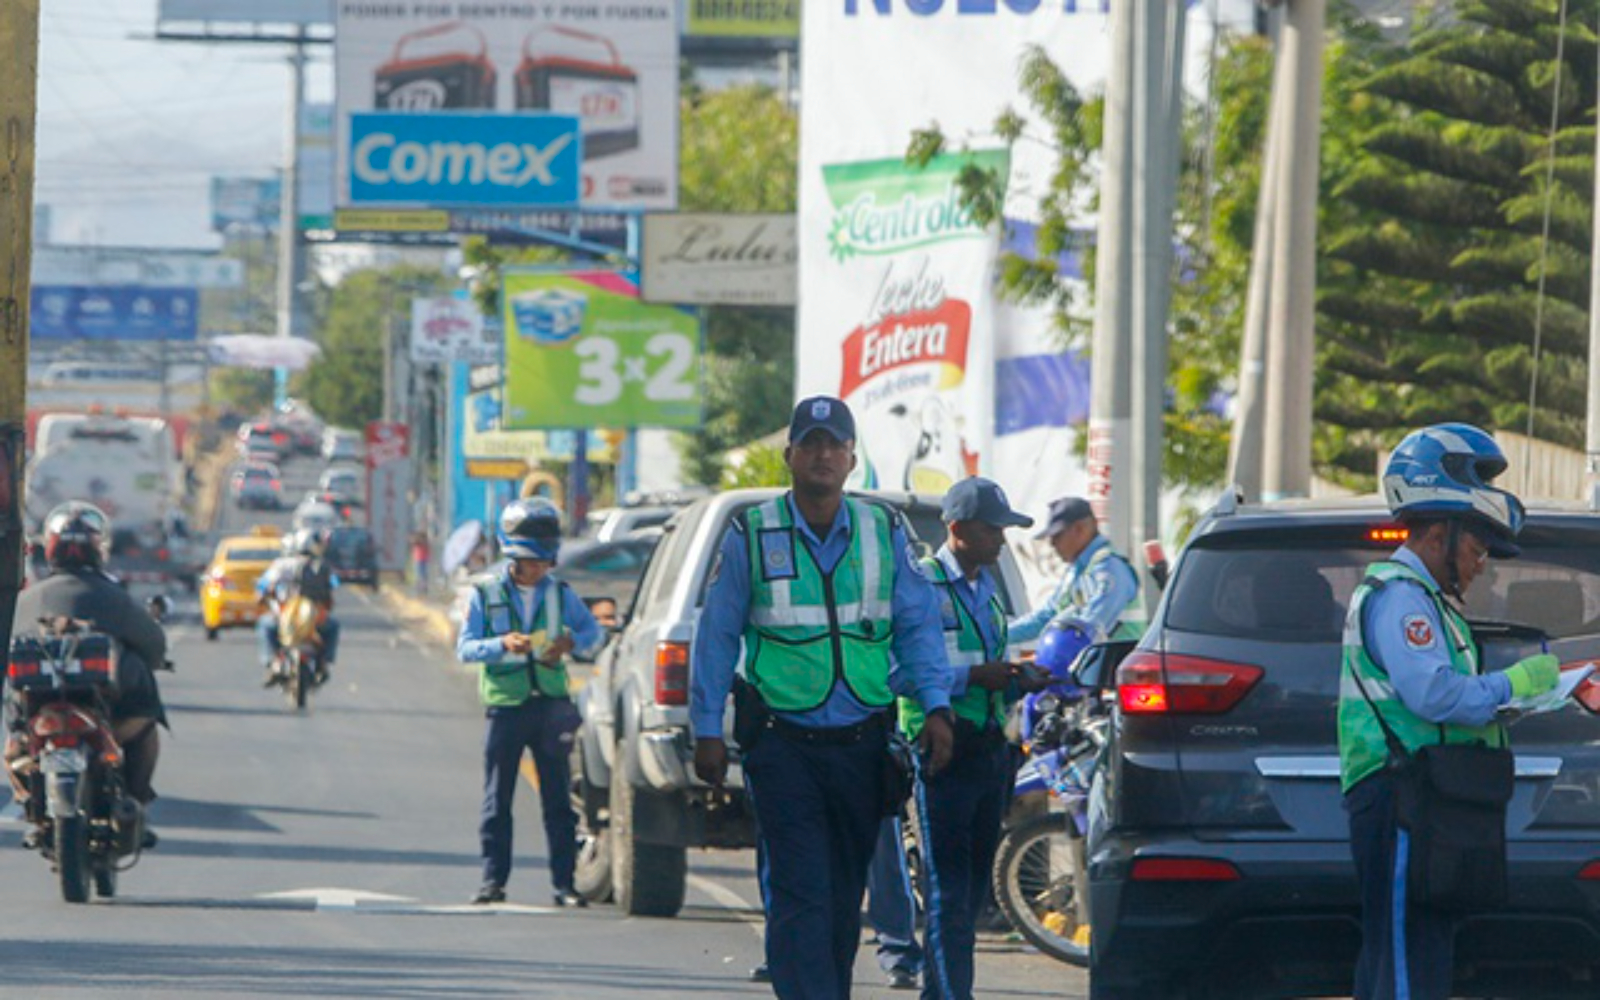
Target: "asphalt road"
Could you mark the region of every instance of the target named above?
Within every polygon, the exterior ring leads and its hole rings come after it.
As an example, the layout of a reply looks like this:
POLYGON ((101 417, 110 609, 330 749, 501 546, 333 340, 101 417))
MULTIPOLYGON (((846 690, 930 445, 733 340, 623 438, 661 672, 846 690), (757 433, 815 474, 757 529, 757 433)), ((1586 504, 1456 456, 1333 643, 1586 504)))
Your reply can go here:
MULTIPOLYGON (((498 997, 764 996, 768 989, 746 982, 747 971, 761 959, 761 922, 750 851, 692 854, 689 904, 677 919, 623 919, 608 905, 577 911, 550 908, 543 839, 531 788, 520 789, 516 866, 505 907, 466 906, 478 882, 477 838, 482 722, 472 678, 456 666, 450 651, 404 625, 377 596, 346 590, 338 605, 346 636, 334 677, 302 716, 261 684, 250 631, 237 629, 205 642, 193 604, 181 601, 170 629, 177 672, 161 678, 173 725, 165 740, 152 821, 163 839, 122 878, 118 899, 73 907, 61 902, 47 863, 18 846, 23 830, 13 805, 0 809, 0 885, 5 885, 9 927, 0 943, 0 994, 40 997, 498 997)), ((980 944, 979 995, 987 997, 1084 997, 1084 974, 996 938, 980 944)), ((857 996, 905 996, 883 989, 870 947, 862 948, 857 996)), ((308 459, 285 469, 301 496, 318 469, 308 459)), ((250 523, 224 504, 226 531, 250 523)))

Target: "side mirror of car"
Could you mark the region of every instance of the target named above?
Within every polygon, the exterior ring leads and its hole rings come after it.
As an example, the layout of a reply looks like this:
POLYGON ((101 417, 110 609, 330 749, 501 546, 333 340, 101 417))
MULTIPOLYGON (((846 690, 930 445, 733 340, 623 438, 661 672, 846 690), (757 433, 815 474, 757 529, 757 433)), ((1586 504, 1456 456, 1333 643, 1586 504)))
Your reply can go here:
POLYGON ((1070 674, 1074 683, 1083 688, 1091 690, 1100 690, 1111 685, 1117 668, 1138 644, 1136 639, 1111 640, 1094 644, 1085 649, 1072 666, 1070 674))

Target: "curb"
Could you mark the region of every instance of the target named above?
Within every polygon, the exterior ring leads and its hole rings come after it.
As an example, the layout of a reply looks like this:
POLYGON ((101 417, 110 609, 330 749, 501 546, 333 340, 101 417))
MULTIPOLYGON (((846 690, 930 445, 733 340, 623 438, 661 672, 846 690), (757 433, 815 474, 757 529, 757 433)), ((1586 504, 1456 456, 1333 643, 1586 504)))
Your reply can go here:
POLYGON ((453 649, 457 638, 457 624, 452 621, 448 610, 428 601, 419 599, 400 590, 403 585, 398 579, 392 583, 388 582, 375 595, 390 606, 400 617, 420 623, 432 638, 453 649))

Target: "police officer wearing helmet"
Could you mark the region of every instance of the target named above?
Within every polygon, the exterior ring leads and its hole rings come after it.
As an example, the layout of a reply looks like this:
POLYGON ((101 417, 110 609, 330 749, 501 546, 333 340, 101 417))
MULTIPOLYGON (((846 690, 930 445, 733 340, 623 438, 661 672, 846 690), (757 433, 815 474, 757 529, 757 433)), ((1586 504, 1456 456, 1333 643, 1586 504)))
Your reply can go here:
MULTIPOLYGON (((64 616, 92 623, 92 627, 123 644, 117 663, 117 690, 110 706, 112 726, 125 755, 125 779, 129 795, 145 804, 157 797, 152 784, 159 752, 158 724, 166 724, 164 708, 153 671, 166 665, 167 640, 163 629, 104 568, 110 551, 111 525, 99 508, 84 502, 69 502, 51 511, 44 521, 44 554, 52 573, 26 589, 16 598, 15 617, 18 633, 34 628, 39 619, 64 616)), ((8 738, 8 758, 18 749, 8 738)), ((8 714, 8 722, 14 725, 20 721, 8 714)), ((147 828, 147 847, 154 841, 147 828)))
POLYGON ((952 734, 948 703, 949 674, 932 586, 913 564, 907 532, 897 515, 884 506, 844 495, 844 483, 855 464, 855 421, 845 403, 822 395, 801 401, 793 413, 785 455, 793 490, 739 514, 723 540, 691 650, 691 721, 696 738, 695 773, 714 787, 726 779, 723 713, 741 658, 740 724, 744 771, 765 848, 766 954, 774 992, 784 998, 848 998, 859 939, 863 892, 885 805, 890 709, 896 694, 913 699, 928 716, 922 735, 928 770, 939 771, 949 759, 952 734), (746 735, 745 709, 760 722, 746 735))
MULTIPOLYGON (((1001 556, 1007 527, 1032 527, 1032 519, 1011 509, 1002 488, 988 479, 973 477, 956 483, 943 498, 942 515, 950 534, 937 554, 922 561, 923 572, 935 584, 947 656, 952 670, 951 703, 955 718, 955 750, 949 767, 919 783, 919 806, 931 848, 925 860, 937 903, 928 913, 924 951, 929 957, 922 995, 929 1000, 966 1000, 973 995, 975 927, 986 899, 1005 810, 1010 798, 1011 758, 1003 728, 1009 706, 1024 693, 1044 689, 1049 676, 1009 661, 1005 611, 991 569, 1001 556)), ((914 738, 922 727, 922 713, 915 704, 901 700, 901 725, 914 738)))
POLYGON ((1138 579, 1128 561, 1113 549, 1109 539, 1100 533, 1097 519, 1088 501, 1078 497, 1063 497, 1051 502, 1046 523, 1034 537, 1046 539, 1067 567, 1049 601, 1009 624, 1013 642, 1029 642, 1039 637, 1051 625, 1075 627, 1092 642, 1108 638, 1137 638, 1143 631, 1135 606, 1139 599, 1138 579))
POLYGON ((482 905, 503 902, 512 864, 512 799, 524 750, 531 752, 537 773, 555 902, 560 906, 586 906, 574 887, 577 818, 570 801, 568 750, 580 717, 570 698, 567 657, 572 651, 592 652, 604 637, 585 603, 570 586, 551 575, 561 544, 561 515, 550 500, 534 497, 512 501, 501 514, 496 538, 508 562, 494 574, 476 581, 456 649, 462 662, 481 664, 480 693, 488 722, 484 748, 484 792, 479 831, 483 862, 481 887, 471 902, 482 905))
POLYGON ((1352 596, 1345 627, 1338 725, 1343 790, 1362 902, 1362 947, 1356 971, 1355 1000, 1443 1000, 1452 994, 1455 918, 1408 902, 1406 895, 1407 840, 1395 825, 1394 782, 1386 767, 1390 754, 1378 713, 1410 753, 1427 744, 1476 742, 1505 747, 1507 737, 1495 711, 1514 699, 1544 693, 1558 684, 1559 665, 1548 653, 1530 657, 1498 673, 1481 673, 1476 646, 1460 605, 1489 558, 1510 558, 1520 553, 1513 541, 1523 524, 1523 507, 1514 495, 1490 484, 1508 465, 1493 437, 1469 424, 1441 424, 1412 433, 1393 451, 1381 484, 1389 507, 1408 530, 1407 542, 1389 558, 1373 563, 1352 596))

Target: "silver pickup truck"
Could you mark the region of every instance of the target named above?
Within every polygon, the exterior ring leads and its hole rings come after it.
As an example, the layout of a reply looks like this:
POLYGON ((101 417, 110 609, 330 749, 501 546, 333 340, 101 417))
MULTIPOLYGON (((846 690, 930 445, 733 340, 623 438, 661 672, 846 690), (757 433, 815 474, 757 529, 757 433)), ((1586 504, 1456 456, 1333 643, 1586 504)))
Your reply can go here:
MULTIPOLYGON (((598 902, 612 897, 626 915, 673 916, 682 908, 685 894, 688 847, 734 849, 754 847, 754 820, 743 793, 737 751, 731 744, 732 708, 724 718, 733 758, 725 790, 714 790, 695 778, 689 718, 689 650, 707 588, 711 564, 735 515, 780 493, 772 489, 746 489, 719 494, 687 507, 665 526, 666 536, 655 550, 621 628, 598 657, 594 677, 578 697, 583 720, 574 743, 574 790, 584 834, 577 876, 578 890, 598 902)), ((918 547, 931 554, 946 536, 937 497, 875 492, 860 495, 903 511, 918 547)), ((999 576, 1002 599, 1015 615, 1027 610, 1027 596, 1010 550, 1003 552, 999 576)))

